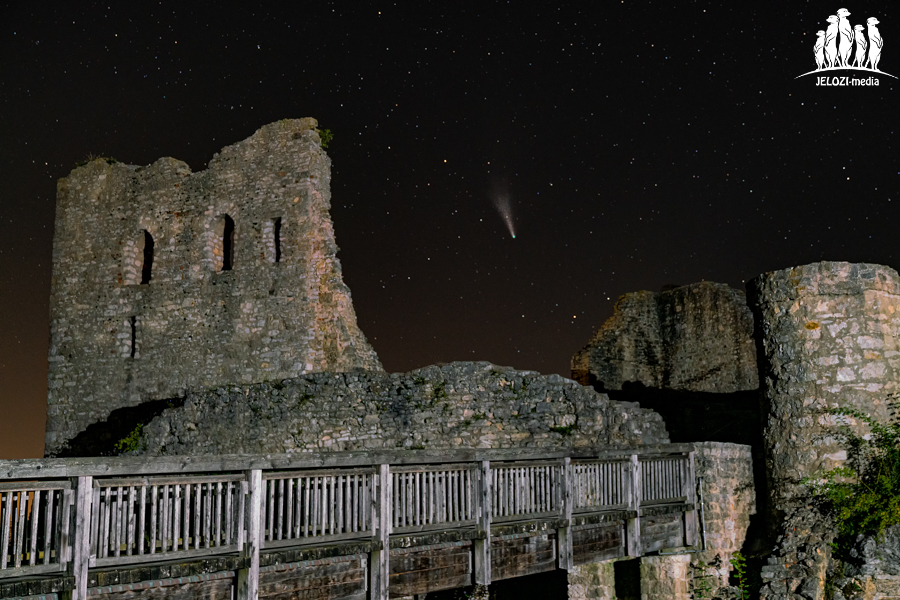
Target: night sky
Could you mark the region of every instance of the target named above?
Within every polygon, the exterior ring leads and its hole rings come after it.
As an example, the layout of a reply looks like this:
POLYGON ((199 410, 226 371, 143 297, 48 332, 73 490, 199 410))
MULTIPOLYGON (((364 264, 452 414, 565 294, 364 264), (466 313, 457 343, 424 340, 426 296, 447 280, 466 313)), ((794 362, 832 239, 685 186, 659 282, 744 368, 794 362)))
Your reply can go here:
POLYGON ((362 329, 388 371, 405 371, 437 362, 477 360, 569 376, 569 359, 611 314, 616 298, 627 292, 712 279, 739 287, 759 273, 822 260, 881 263, 899 268, 900 167, 896 152, 900 90, 895 79, 881 75, 879 87, 821 87, 813 76, 794 78, 813 69, 815 33, 839 7, 850 9, 852 25, 877 16, 885 43, 880 69, 900 75, 900 17, 889 2, 677 3, 617 1, 548 3, 542 9, 525 2, 246 3, 150 2, 0 3, 0 458, 35 457, 43 454, 51 260, 56 182, 90 154, 141 166, 170 155, 201 171, 215 152, 275 120, 311 116, 333 132, 332 216, 343 270, 362 329), (506 198, 509 220, 496 208, 506 198))

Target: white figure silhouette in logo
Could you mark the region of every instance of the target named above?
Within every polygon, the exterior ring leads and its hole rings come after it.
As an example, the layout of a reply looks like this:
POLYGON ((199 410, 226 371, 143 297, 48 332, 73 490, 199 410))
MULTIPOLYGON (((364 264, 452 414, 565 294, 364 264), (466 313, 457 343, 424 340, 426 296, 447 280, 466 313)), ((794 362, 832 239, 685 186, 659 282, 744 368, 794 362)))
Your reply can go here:
POLYGON ((826 61, 826 68, 834 68, 837 56, 838 17, 832 14, 826 19, 829 25, 826 30, 825 37, 824 46, 826 61))
POLYGON ((863 26, 859 24, 854 26, 856 47, 854 66, 861 68, 865 68, 866 58, 866 52, 868 43, 863 32, 863 26))
POLYGON ((837 11, 839 32, 840 36, 840 66, 845 68, 850 66, 850 59, 852 51, 853 35, 852 28, 847 17, 851 14, 846 8, 842 8, 837 11))
POLYGON ((825 61, 824 50, 825 39, 824 41, 825 32, 821 30, 816 32, 817 38, 814 47, 814 54, 817 66, 817 70, 822 70, 825 61))
POLYGON ((869 65, 872 70, 878 71, 878 63, 880 59, 883 43, 880 33, 875 25, 879 24, 879 22, 876 18, 872 17, 867 19, 869 43, 869 65))

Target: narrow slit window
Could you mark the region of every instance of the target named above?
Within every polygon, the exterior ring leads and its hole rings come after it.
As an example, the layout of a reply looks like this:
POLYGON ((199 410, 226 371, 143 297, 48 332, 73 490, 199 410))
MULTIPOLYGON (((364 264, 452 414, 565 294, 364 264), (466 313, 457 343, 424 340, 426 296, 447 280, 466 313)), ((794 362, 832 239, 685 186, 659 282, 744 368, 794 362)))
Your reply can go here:
POLYGON ((233 269, 234 249, 234 235, 235 225, 233 219, 229 216, 225 214, 224 218, 222 238, 222 271, 228 271, 233 269))
POLYGON ((144 230, 143 257, 141 276, 141 284, 147 284, 150 282, 152 275, 152 269, 154 257, 154 241, 152 236, 148 231, 144 230))
POLYGON ((130 316, 130 357, 135 359, 136 353, 136 316, 130 316))
POLYGON ((273 227, 274 259, 276 263, 280 262, 282 254, 281 243, 281 235, 282 219, 279 217, 274 220, 273 227))

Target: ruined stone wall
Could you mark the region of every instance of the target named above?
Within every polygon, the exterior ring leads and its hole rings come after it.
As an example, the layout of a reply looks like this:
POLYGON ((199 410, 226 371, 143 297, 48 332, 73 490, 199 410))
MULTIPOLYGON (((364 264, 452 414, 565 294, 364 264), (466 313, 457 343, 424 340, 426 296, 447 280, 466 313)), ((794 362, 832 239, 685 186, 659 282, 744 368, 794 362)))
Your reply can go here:
POLYGON ((358 326, 347 286, 343 283, 330 216, 330 160, 321 148, 314 118, 268 124, 244 141, 222 149, 202 172, 192 173, 186 163, 165 157, 146 167, 94 160, 59 181, 53 256, 46 453, 53 455, 88 424, 105 419, 113 409, 220 385, 280 380, 311 372, 382 368, 358 326))
POLYGON ((210 391, 189 393, 182 407, 167 409, 142 429, 141 453, 153 455, 302 452, 316 450, 360 450, 380 448, 538 448, 668 443, 668 437, 660 415, 632 404, 610 401, 606 396, 557 375, 544 376, 530 371, 518 371, 484 362, 459 362, 402 373, 362 372, 309 374, 279 382, 224 386, 210 391))
POLYGON ((731 558, 744 544, 750 524, 750 516, 756 514, 756 498, 751 451, 750 446, 727 443, 706 442, 695 444, 695 476, 702 481, 704 535, 707 549, 692 556, 696 572, 702 567, 709 576, 714 569, 720 587, 728 586, 731 558), (716 569, 708 567, 718 555, 720 567, 716 569))
MULTIPOLYGON (((801 478, 841 464, 847 453, 829 433, 834 430, 834 419, 821 413, 827 407, 855 407, 882 421, 889 417, 885 400, 888 394, 898 391, 900 371, 900 277, 895 270, 881 265, 821 262, 760 275, 748 284, 748 294, 760 328, 761 372, 766 375, 763 384, 768 413, 764 432, 771 494, 777 503, 793 496, 801 478)), ((862 424, 851 421, 850 425, 863 434, 862 424)))
POLYGON ((758 389, 756 354, 753 338, 753 320, 743 293, 724 284, 702 282, 659 293, 644 291, 624 295, 616 304, 614 315, 606 321, 588 345, 574 356, 572 362, 573 378, 584 384, 600 384, 605 390, 621 390, 625 382, 637 382, 649 388, 703 392, 726 393, 758 389))

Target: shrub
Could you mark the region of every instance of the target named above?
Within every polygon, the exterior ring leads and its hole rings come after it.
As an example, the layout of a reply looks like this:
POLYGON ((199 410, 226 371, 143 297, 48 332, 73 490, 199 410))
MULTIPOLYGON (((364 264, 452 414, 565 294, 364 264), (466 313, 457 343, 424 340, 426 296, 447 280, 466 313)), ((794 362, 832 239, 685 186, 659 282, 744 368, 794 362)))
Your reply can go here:
POLYGON ((856 419, 868 425, 871 433, 864 437, 852 431, 846 423, 837 428, 836 436, 846 446, 848 458, 843 466, 806 478, 802 482, 810 488, 821 509, 834 520, 836 532, 835 548, 838 558, 846 559, 850 549, 859 535, 881 537, 886 528, 900 523, 900 427, 898 394, 890 394, 887 402, 890 412, 889 423, 881 423, 859 410, 850 408, 829 409, 826 413, 839 417, 856 419))

